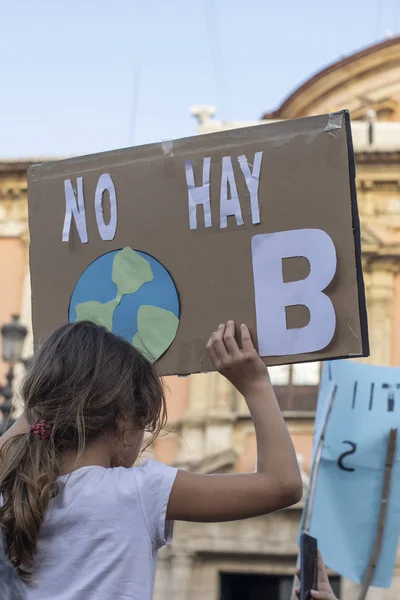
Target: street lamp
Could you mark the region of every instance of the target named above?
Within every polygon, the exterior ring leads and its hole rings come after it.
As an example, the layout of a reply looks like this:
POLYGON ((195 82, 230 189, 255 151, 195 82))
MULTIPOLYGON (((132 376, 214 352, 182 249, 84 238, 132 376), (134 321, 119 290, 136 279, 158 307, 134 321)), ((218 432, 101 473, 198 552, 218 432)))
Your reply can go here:
POLYGON ((2 414, 2 420, 0 423, 0 435, 6 431, 13 421, 9 418, 12 410, 12 385, 14 378, 14 365, 19 362, 26 363, 22 359, 22 354, 23 346, 27 333, 27 328, 22 325, 19 320, 19 315, 13 315, 11 321, 1 327, 2 347, 2 357, 3 361, 9 364, 9 369, 6 378, 7 382, 5 386, 0 386, 0 394, 5 399, 0 406, 0 410, 2 414))

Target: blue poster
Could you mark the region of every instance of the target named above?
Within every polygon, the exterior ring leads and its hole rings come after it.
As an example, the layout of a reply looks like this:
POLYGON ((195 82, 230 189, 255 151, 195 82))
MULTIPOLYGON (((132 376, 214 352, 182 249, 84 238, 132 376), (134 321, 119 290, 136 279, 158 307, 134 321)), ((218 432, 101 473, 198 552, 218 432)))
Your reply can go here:
MULTIPOLYGON (((387 447, 390 429, 400 427, 400 368, 380 367, 343 360, 325 363, 322 375, 315 426, 314 453, 322 430, 333 387, 337 386, 336 394, 328 422, 317 479, 311 521, 310 534, 317 538, 325 562, 330 568, 351 581, 361 583, 370 560, 376 535, 382 494, 387 447)), ((372 582, 373 587, 390 588, 400 530, 400 434, 399 430, 395 459, 392 470, 391 485, 387 518, 381 553, 372 582)))

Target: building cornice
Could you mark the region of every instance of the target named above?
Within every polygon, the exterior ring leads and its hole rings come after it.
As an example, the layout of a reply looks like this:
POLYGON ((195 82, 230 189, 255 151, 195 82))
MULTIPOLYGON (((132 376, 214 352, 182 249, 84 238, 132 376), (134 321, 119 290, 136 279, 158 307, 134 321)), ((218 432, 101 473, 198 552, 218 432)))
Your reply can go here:
POLYGON ((0 174, 5 172, 14 174, 21 173, 25 173, 27 169, 31 166, 35 164, 41 164, 63 160, 67 157, 31 157, 33 158, 9 159, 4 158, 0 159, 0 174))
POLYGON ((380 68, 389 61, 393 62, 393 56, 400 45, 400 37, 394 37, 363 49, 329 65, 312 76, 291 93, 276 110, 264 114, 261 118, 266 119, 293 118, 310 114, 307 107, 317 99, 325 97, 339 88, 345 86, 349 80, 364 75, 374 69, 380 68))
POLYGON ((355 152, 356 159, 356 163, 361 164, 377 164, 375 163, 384 164, 392 164, 398 166, 400 165, 400 151, 384 152, 386 151, 371 151, 367 152, 355 152))

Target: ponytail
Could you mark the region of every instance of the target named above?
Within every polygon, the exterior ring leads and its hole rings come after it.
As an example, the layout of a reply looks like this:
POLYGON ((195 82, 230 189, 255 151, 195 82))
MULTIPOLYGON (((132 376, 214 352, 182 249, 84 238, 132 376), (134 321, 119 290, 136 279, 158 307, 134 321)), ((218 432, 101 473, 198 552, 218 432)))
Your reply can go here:
POLYGON ((0 475, 0 493, 2 497, 2 505, 0 509, 0 527, 3 533, 8 558, 14 566, 23 581, 28 582, 33 569, 40 529, 44 520, 49 501, 56 495, 58 490, 57 479, 60 473, 60 466, 52 437, 42 441, 38 436, 26 433, 11 438, 5 442, 0 451, 1 470, 0 475))

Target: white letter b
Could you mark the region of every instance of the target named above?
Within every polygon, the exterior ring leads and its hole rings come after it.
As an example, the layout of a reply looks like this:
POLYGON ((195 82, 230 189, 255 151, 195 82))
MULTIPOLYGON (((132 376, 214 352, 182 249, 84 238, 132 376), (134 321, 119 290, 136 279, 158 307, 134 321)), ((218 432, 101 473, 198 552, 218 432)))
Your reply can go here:
POLYGON ((267 234, 260 234, 252 237, 252 254, 258 343, 260 356, 281 356, 315 352, 326 348, 332 340, 336 326, 336 316, 332 302, 323 291, 330 283, 335 275, 337 263, 335 247, 328 234, 318 229, 303 229, 267 234), (282 267, 284 258, 303 257, 309 261, 310 273, 306 278, 298 281, 284 282, 282 267), (286 317, 286 307, 300 305, 308 307, 310 315, 309 323, 304 327, 287 330, 286 317))

